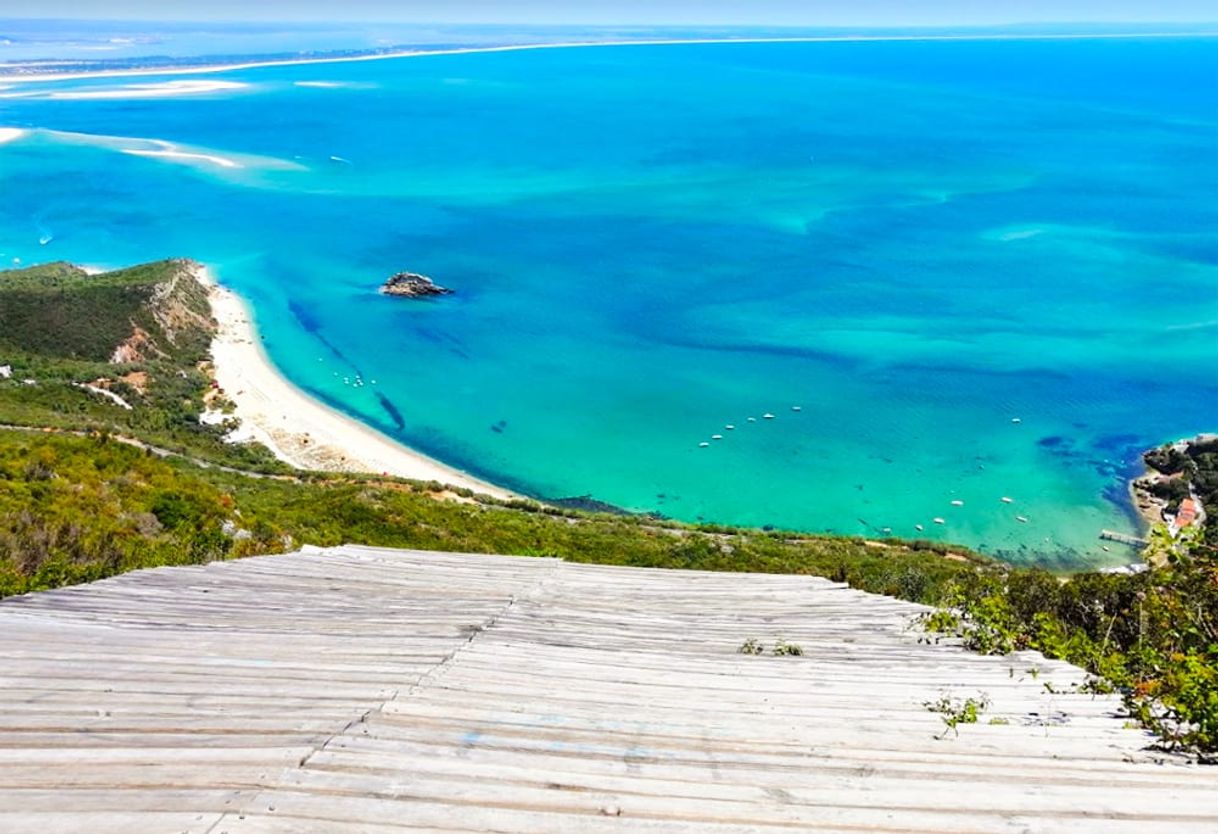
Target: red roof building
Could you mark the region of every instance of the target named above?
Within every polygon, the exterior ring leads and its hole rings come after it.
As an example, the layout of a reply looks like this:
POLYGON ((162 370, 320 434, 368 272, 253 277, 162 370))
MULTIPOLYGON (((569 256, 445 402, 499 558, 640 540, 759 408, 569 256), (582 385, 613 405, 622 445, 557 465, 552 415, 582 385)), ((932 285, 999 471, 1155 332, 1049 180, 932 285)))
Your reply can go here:
POLYGON ((1181 529, 1186 528, 1196 520, 1197 514, 1196 502, 1191 498, 1183 500, 1176 515, 1176 526, 1181 529))

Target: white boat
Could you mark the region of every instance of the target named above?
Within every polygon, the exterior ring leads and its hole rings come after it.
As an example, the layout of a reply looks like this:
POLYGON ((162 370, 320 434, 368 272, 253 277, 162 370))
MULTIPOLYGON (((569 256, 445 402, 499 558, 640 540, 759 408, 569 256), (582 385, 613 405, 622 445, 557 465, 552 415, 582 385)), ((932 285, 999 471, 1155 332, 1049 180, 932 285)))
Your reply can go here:
POLYGON ((918 531, 923 531, 925 527, 921 524, 916 524, 914 528, 918 531))
POLYGON ((954 500, 950 502, 952 506, 959 507, 964 506, 964 501, 960 500, 954 500))
POLYGON ((1011 419, 1011 422, 1015 424, 1019 424, 1022 422, 1022 418, 1016 417, 1011 419))
POLYGON ((710 443, 704 441, 699 444, 700 448, 705 448, 710 446, 710 443))
POLYGON ((946 523, 945 519, 939 517, 935 517, 937 518, 932 519, 933 523, 939 525, 943 525, 946 523))
POLYGON ((756 422, 756 418, 751 416, 747 418, 747 422, 756 422))
POLYGON ((792 405, 791 410, 795 412, 799 412, 803 410, 801 406, 793 406, 792 405))
POLYGON ((1013 499, 1005 496, 1000 499, 1002 503, 1004 503, 1008 504, 1013 503, 1013 499))
POLYGON ((1027 517, 1020 515, 1016 515, 1016 520, 1021 523, 1028 523, 1029 519, 1027 517))
POLYGON ((770 420, 775 419, 775 415, 774 415, 770 413, 765 413, 763 416, 764 419, 770 420))
POLYGON ((721 440, 723 439, 723 435, 717 434, 713 435, 712 434, 712 440, 721 440))
POLYGON ((734 424, 727 424, 725 427, 726 430, 735 430, 735 427, 736 428, 734 424))

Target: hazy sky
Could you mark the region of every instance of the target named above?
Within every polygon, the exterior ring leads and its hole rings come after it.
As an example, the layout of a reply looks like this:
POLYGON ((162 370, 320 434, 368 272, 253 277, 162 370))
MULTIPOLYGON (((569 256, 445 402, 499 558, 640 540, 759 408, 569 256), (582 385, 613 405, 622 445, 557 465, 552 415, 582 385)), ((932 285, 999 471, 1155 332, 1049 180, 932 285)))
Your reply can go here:
POLYGON ((631 24, 881 25, 981 25, 1001 23, 1114 21, 1125 22, 1218 22, 1218 0, 0 0, 0 17, 69 17, 104 19, 191 20, 326 20, 442 23, 631 24))

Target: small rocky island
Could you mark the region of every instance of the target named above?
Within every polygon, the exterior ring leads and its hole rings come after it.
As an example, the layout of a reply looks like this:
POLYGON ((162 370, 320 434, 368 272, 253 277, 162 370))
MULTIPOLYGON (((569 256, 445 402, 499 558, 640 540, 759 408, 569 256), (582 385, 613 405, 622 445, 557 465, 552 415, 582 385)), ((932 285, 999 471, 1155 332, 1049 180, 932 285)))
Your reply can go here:
POLYGON ((387 295, 410 298, 420 298, 452 294, 454 291, 436 284, 428 277, 420 274, 408 272, 401 272, 390 277, 382 286, 380 291, 387 295))

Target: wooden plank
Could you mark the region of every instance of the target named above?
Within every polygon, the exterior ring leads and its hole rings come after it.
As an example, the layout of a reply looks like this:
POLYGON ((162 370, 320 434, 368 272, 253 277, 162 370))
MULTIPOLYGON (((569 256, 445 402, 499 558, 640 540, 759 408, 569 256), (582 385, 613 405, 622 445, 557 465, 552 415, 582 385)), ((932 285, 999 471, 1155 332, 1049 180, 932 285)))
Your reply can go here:
POLYGON ((1196 832, 1218 830, 1218 787, 1207 770, 1145 751, 1146 734, 1125 727, 1117 697, 1057 693, 1085 680, 1080 670, 1029 652, 1001 659, 970 654, 949 641, 923 643, 909 627, 922 608, 811 577, 682 572, 567 564, 551 559, 409 552, 351 546, 200 566, 140 571, 90 585, 0 601, 0 832, 17 831, 482 831, 524 832, 1011 831, 1196 832), (980 722, 942 739, 943 722, 923 705, 943 693, 961 698, 984 693, 993 703, 980 722), (805 652, 798 658, 748 657, 735 651, 747 639, 797 641, 805 652))

